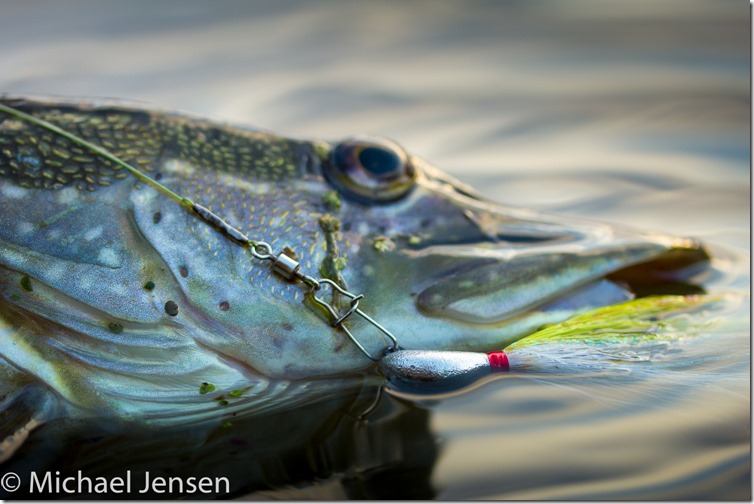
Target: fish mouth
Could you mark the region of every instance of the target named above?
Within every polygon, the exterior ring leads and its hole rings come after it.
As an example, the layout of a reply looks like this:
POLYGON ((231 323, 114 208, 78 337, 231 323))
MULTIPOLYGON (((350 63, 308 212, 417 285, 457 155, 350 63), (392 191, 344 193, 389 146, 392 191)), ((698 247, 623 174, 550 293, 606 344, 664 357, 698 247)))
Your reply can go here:
MULTIPOLYGON (((697 240, 610 226, 606 224, 546 215, 531 211, 504 207, 484 200, 465 189, 451 194, 457 214, 463 215, 434 242, 426 241, 406 251, 420 270, 433 272, 414 284, 416 308, 424 315, 477 324, 497 324, 528 312, 538 310, 594 308, 646 295, 699 293, 701 289, 688 281, 708 266, 710 256, 697 240)), ((445 197, 458 186, 447 184, 443 190, 445 197)))
POLYGON ((658 294, 686 294, 703 292, 700 288, 686 281, 706 267, 710 258, 702 246, 693 241, 678 240, 674 245, 664 250, 658 250, 659 245, 653 243, 637 244, 580 252, 555 252, 522 254, 509 259, 481 258, 462 263, 443 271, 416 295, 417 308, 425 315, 448 318, 467 323, 492 324, 507 320, 529 311, 542 310, 592 308, 643 296, 658 294))

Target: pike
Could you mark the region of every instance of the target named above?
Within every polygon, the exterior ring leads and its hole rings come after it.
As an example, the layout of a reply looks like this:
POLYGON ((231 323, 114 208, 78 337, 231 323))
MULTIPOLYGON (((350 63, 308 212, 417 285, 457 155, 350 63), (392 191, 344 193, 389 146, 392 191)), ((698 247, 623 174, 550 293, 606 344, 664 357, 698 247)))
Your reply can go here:
POLYGON ((305 388, 275 386, 369 373, 379 366, 391 384, 412 382, 413 356, 434 359, 432 351, 488 352, 508 346, 547 324, 557 324, 577 314, 631 300, 658 287, 689 290, 684 280, 706 267, 709 257, 698 241, 549 216, 493 203, 391 141, 355 136, 338 142, 290 139, 269 133, 115 103, 90 103, 3 97, 0 101, 0 362, 4 410, 18 410, 0 448, 9 455, 34 426, 57 416, 109 416, 155 423, 173 423, 212 416, 205 395, 222 396, 226 405, 263 410, 306 400, 305 388))

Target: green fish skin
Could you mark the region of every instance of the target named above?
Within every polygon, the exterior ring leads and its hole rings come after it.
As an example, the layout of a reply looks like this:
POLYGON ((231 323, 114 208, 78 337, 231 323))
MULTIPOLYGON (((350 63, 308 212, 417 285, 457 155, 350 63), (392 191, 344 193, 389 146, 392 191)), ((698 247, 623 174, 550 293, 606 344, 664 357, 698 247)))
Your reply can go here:
MULTIPOLYGON (((493 203, 390 141, 358 137, 333 142, 289 138, 266 132, 112 102, 91 102, 3 97, 0 102, 53 124, 107 150, 179 194, 209 208, 246 235, 298 260, 305 275, 332 280, 352 292, 365 295, 359 307, 396 335, 403 349, 498 350, 546 324, 558 323, 577 313, 632 298, 631 286, 643 288, 674 282, 708 263, 705 249, 693 240, 555 217, 493 203)), ((231 409, 240 398, 255 408, 275 407, 286 395, 274 383, 363 374, 372 364, 346 336, 316 312, 303 284, 289 282, 195 215, 113 163, 64 137, 0 112, 0 356, 6 405, 34 387, 51 393, 57 408, 168 422, 181 415, 212 415, 219 403, 231 409)), ((368 351, 377 356, 386 346, 376 329, 353 315, 346 324, 368 351)), ((348 301, 323 289, 320 296, 342 309, 348 301)))

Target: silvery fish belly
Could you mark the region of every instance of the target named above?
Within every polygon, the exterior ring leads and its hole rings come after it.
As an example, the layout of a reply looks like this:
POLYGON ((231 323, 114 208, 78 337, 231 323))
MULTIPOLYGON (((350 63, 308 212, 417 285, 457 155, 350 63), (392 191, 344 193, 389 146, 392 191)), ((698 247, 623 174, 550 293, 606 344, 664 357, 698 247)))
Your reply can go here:
MULTIPOLYGON (((4 408, 22 400, 29 412, 16 427, 29 429, 55 414, 102 415, 164 421, 215 411, 198 399, 210 387, 253 408, 271 407, 296 388, 276 389, 281 380, 295 383, 372 373, 373 363, 314 305, 306 287, 275 274, 270 267, 180 205, 110 161, 60 135, 6 114, 0 114, 0 347, 4 408)), ((588 309, 617 302, 658 289, 684 289, 683 279, 707 262, 705 250, 691 240, 554 217, 492 203, 391 141, 356 136, 333 142, 291 139, 265 132, 113 103, 90 103, 3 98, 1 103, 38 117, 113 153, 182 196, 206 206, 252 239, 297 259, 304 274, 329 280, 364 297, 359 307, 396 335, 404 349, 496 350, 538 328, 588 309)), ((378 356, 387 345, 375 327, 354 316, 345 323, 368 352, 378 356)), ((348 300, 328 290, 327 301, 342 310, 348 307, 348 300)))

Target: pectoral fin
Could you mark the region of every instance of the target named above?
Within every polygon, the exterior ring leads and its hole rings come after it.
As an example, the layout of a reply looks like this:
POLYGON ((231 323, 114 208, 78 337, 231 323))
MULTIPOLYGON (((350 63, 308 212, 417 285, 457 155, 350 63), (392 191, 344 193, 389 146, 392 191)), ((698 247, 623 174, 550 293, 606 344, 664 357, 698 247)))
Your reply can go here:
POLYGON ((50 390, 38 383, 30 376, 16 369, 4 360, 0 358, 0 389, 3 398, 0 402, 0 463, 5 462, 23 445, 32 431, 54 417, 57 410, 57 401, 50 390))

